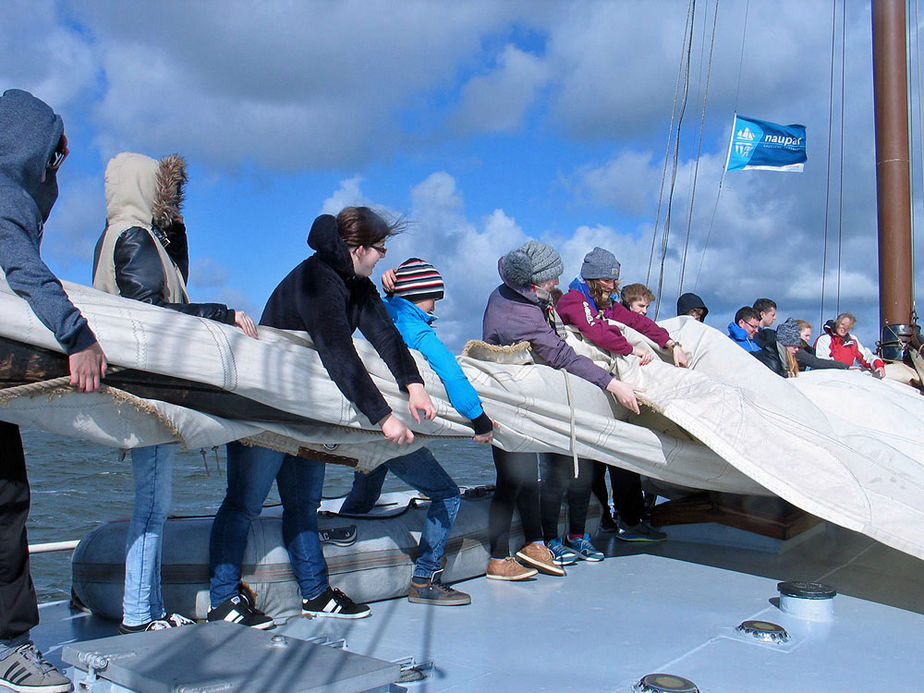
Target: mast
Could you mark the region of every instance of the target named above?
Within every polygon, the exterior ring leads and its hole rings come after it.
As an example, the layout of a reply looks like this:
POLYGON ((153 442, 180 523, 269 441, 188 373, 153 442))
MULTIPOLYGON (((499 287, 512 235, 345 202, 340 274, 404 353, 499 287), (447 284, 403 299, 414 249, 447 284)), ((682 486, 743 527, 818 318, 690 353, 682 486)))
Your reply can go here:
POLYGON ((911 333, 913 303, 910 176, 908 120, 906 34, 905 0, 872 0, 873 60, 878 218, 880 313, 884 358, 901 359, 902 346, 898 342, 906 343, 911 333))

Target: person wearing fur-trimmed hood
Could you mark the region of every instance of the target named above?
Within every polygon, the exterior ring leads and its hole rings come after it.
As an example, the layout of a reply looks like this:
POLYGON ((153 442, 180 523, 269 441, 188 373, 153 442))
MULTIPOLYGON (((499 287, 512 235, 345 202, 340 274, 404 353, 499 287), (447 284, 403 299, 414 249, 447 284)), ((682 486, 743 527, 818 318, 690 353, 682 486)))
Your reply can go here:
MULTIPOLYGON (((175 153, 158 161, 145 155, 125 152, 109 160, 105 174, 107 224, 95 248, 93 284, 95 288, 128 298, 240 327, 248 336, 257 337, 256 326, 246 313, 218 303, 190 303, 186 288, 189 263, 186 229, 181 212, 183 190, 187 177, 184 159, 175 153)), ((187 625, 193 622, 179 614, 167 612, 161 591, 160 570, 163 529, 172 499, 172 480, 176 444, 137 447, 131 451, 135 490, 135 502, 127 536, 121 632, 128 633, 187 625)))

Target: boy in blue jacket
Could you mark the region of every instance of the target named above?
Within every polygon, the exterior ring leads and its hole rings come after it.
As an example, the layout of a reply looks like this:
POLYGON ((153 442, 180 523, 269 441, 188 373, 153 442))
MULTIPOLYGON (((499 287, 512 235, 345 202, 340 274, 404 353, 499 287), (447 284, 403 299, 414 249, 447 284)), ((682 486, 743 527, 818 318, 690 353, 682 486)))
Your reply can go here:
MULTIPOLYGON (((457 515, 461 500, 459 488, 425 446, 408 454, 390 459, 368 474, 355 473, 353 486, 339 511, 343 514, 363 514, 370 511, 379 497, 385 477, 390 470, 407 484, 421 492, 431 501, 419 544, 418 555, 408 594, 409 602, 440 605, 465 605, 471 602, 470 595, 441 584, 442 559, 447 539, 457 515)), ((435 302, 444 296, 444 283, 441 276, 433 266, 421 259, 412 258, 384 274, 383 281, 387 295, 383 302, 408 347, 420 351, 442 381, 453 406, 459 413, 471 420, 475 441, 490 444, 493 439, 493 422, 485 413, 478 394, 470 383, 453 355, 438 338, 433 327, 435 302)))

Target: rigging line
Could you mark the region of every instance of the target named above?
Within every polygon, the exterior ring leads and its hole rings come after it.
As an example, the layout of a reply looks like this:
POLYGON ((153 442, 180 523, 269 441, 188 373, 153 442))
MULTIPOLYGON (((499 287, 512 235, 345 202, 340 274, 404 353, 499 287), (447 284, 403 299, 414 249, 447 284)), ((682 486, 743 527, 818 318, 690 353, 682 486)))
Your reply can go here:
POLYGON ((823 251, 821 281, 821 302, 819 318, 819 326, 824 325, 827 256, 828 248, 829 224, 830 194, 831 183, 830 179, 832 148, 835 71, 836 27, 836 2, 832 4, 831 35, 831 52, 829 86, 829 109, 827 151, 825 178, 826 184, 825 193, 823 251))
MULTIPOLYGON (((924 115, 922 115, 922 87, 921 64, 920 32, 919 27, 920 9, 919 0, 915 0, 913 13, 914 21, 914 37, 916 49, 917 101, 918 112, 919 146, 922 150, 922 164, 924 164, 924 115)), ((913 266, 916 266, 915 259, 916 253, 915 232, 915 205, 911 204, 911 211, 912 219, 911 226, 912 230, 911 237, 912 248, 911 253, 913 266)), ((915 283, 914 271, 911 275, 912 289, 912 316, 916 314, 914 281, 915 283)), ((922 166, 922 174, 924 174, 924 165, 922 166)), ((924 182, 924 175, 922 175, 922 182, 924 182)))
POLYGON ((846 58, 846 42, 847 38, 846 25, 846 0, 842 0, 841 26, 841 78, 840 93, 841 97, 840 104, 840 154, 838 204, 838 263, 836 313, 840 315, 840 289, 841 285, 843 237, 843 192, 845 131, 844 114, 846 98, 845 93, 846 58))
POLYGON ((704 131, 712 64, 713 59, 717 21, 719 6, 719 0, 715 0, 714 14, 709 54, 707 64, 701 114, 701 119, 691 189, 686 234, 682 255, 678 294, 682 293, 685 270, 690 238, 692 231, 693 215, 700 157, 702 150, 703 135, 704 131))
POLYGON ((663 285, 665 261, 668 247, 673 197, 676 185, 677 167, 679 156, 679 148, 680 134, 688 96, 689 86, 689 72, 691 59, 695 8, 695 0, 692 0, 691 5, 693 12, 690 17, 690 28, 686 59, 684 65, 684 76, 680 112, 677 122, 675 142, 672 164, 672 171, 662 237, 662 243, 660 259, 660 266, 656 294, 659 298, 655 313, 656 320, 661 304, 660 299, 663 285))
POLYGON ((688 40, 687 35, 690 28, 690 18, 695 0, 690 0, 685 28, 681 44, 681 59, 677 74, 677 78, 675 82, 674 99, 672 106, 668 141, 665 152, 661 178, 655 224, 652 231, 652 238, 646 282, 646 286, 650 284, 650 280, 657 237, 657 233, 660 220, 667 169, 670 158, 672 144, 674 140, 674 126, 677 114, 678 95, 681 89, 681 84, 683 69, 684 47, 688 40))
MULTIPOLYGON (((723 188, 727 170, 723 167, 719 182, 717 187, 715 200, 713 206, 701 255, 699 264, 693 285, 694 290, 697 288, 703 267, 707 249, 709 244, 717 213, 717 208, 723 188)), ((738 110, 738 102, 743 64, 744 47, 745 49, 749 14, 749 4, 750 0, 747 0, 745 6, 742 37, 739 53, 739 58, 738 71, 736 79, 736 91, 734 105, 734 113, 737 114, 738 110)))

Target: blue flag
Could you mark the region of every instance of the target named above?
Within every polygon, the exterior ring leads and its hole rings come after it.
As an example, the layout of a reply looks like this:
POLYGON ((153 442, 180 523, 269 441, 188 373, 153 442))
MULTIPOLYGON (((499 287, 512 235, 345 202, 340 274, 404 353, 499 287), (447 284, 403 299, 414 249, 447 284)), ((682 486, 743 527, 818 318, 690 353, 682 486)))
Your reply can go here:
POLYGON ((807 158, 805 145, 806 139, 805 126, 797 124, 783 125, 736 115, 734 121, 726 168, 727 171, 740 170, 769 170, 801 172, 807 158))

